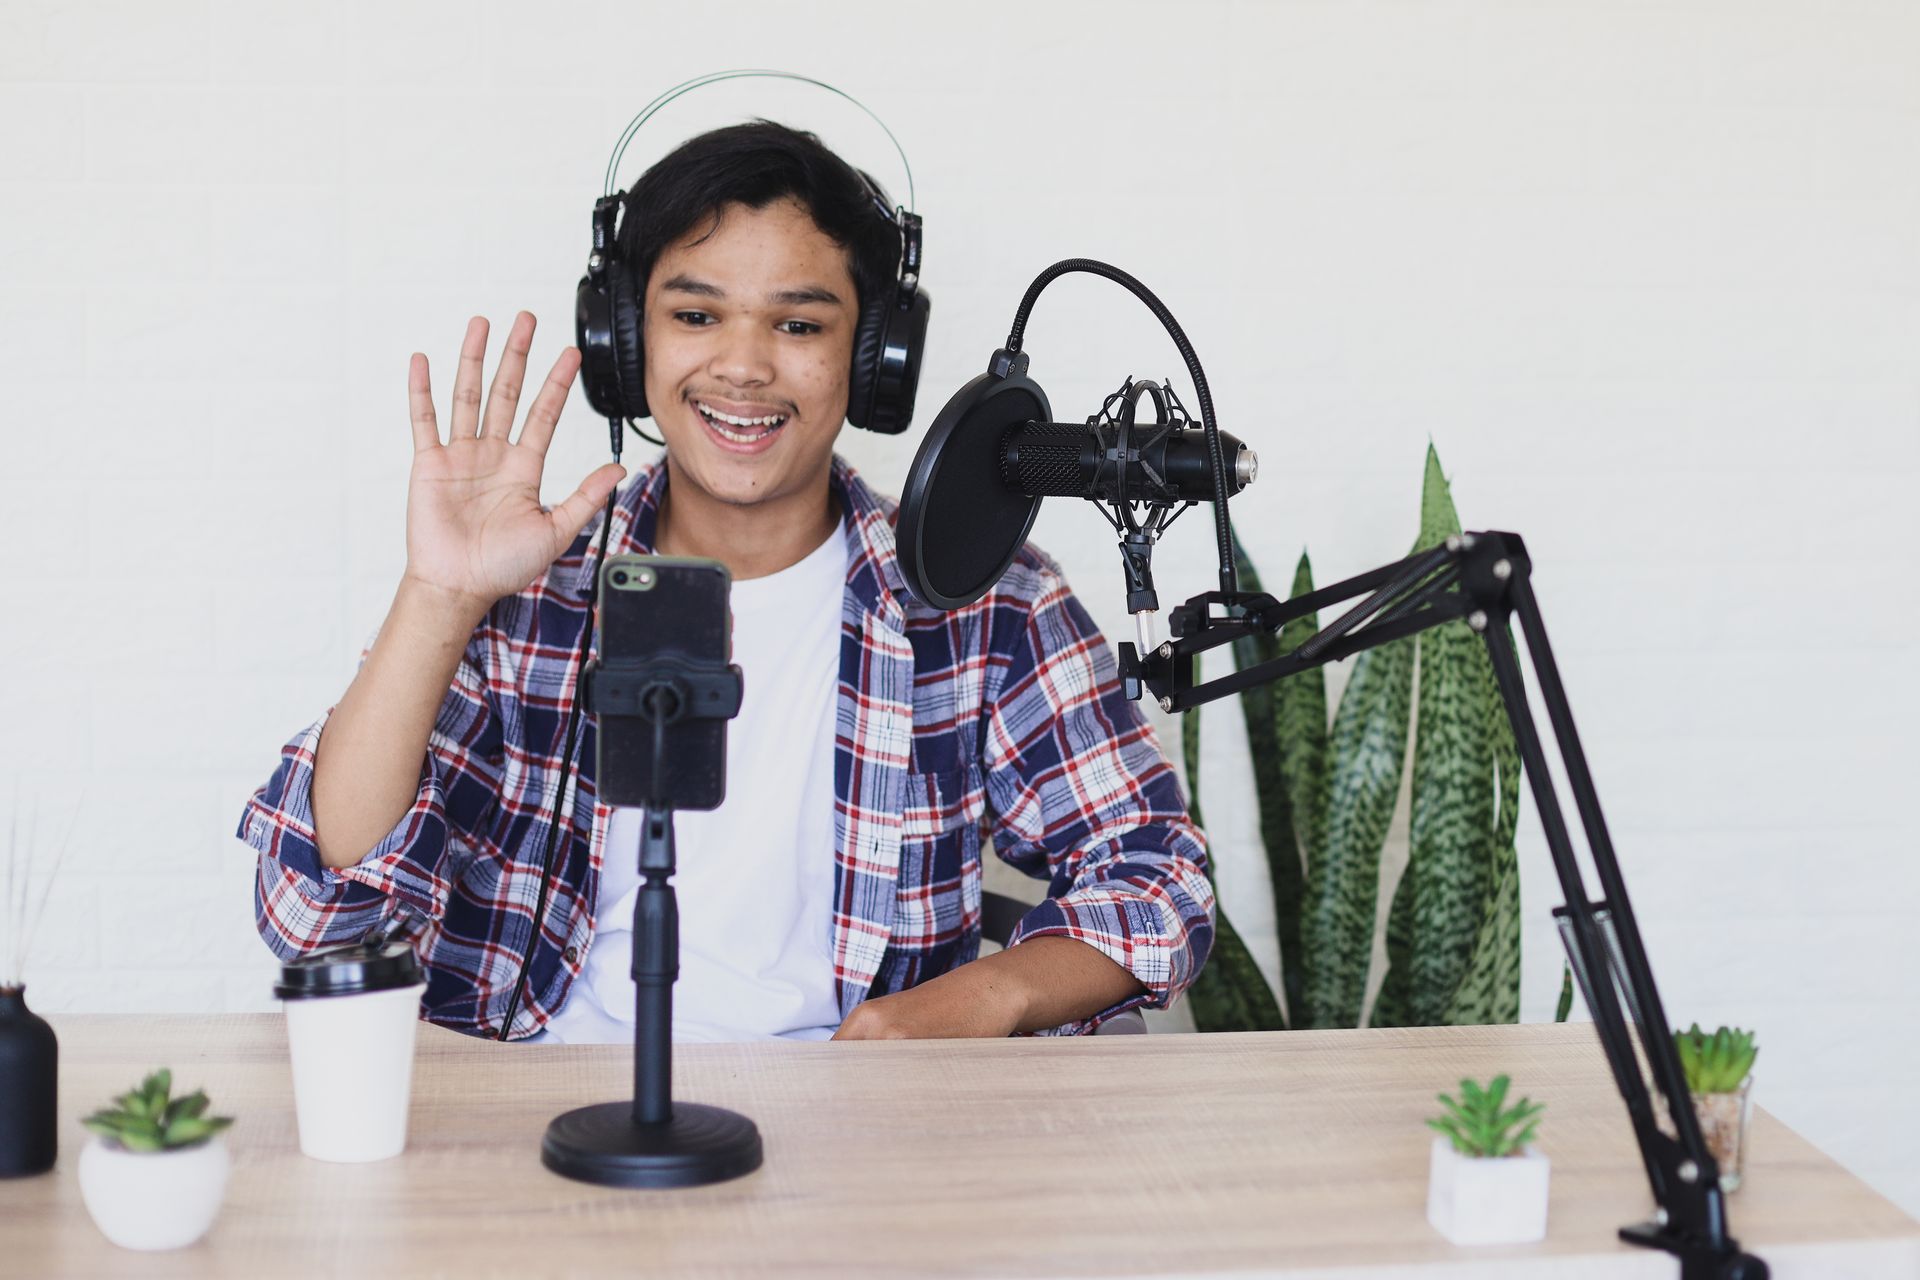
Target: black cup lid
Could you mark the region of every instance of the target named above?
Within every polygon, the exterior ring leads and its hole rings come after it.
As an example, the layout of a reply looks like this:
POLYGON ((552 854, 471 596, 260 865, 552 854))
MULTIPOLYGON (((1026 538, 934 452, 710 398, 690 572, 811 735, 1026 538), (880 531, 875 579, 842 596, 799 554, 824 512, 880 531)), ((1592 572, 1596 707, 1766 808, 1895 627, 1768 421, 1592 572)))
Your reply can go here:
POLYGON ((276 996, 284 1000, 357 994, 412 986, 425 981, 410 942, 402 939, 357 941, 317 950, 284 963, 274 990, 276 996))

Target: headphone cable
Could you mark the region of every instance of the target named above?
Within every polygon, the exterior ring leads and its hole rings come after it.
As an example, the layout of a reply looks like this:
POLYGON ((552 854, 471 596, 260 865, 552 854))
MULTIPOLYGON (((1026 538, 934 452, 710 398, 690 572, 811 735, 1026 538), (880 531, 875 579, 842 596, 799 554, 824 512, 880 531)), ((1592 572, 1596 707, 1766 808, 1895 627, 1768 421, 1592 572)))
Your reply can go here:
POLYGON ((570 702, 563 751, 565 764, 555 799, 553 817, 548 825, 546 844, 541 863, 542 871, 531 937, 521 958, 518 978, 496 1038, 505 1041, 527 986, 531 957, 543 931, 552 879, 552 861, 558 831, 562 823, 567 793, 577 774, 574 751, 579 720, 581 681, 594 629, 600 575, 611 534, 611 522, 618 491, 617 487, 608 494, 600 541, 589 583, 586 621, 576 655, 574 695, 570 702))

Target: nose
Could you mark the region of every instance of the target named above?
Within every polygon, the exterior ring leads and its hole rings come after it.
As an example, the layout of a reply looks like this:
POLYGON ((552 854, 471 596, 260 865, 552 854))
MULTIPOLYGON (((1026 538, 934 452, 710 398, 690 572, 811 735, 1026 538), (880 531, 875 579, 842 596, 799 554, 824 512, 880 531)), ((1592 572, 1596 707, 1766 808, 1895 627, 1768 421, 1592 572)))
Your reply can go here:
POLYGON ((716 346, 708 368, 709 374, 719 380, 741 387, 763 386, 773 380, 772 343, 773 335, 756 323, 728 324, 716 346))

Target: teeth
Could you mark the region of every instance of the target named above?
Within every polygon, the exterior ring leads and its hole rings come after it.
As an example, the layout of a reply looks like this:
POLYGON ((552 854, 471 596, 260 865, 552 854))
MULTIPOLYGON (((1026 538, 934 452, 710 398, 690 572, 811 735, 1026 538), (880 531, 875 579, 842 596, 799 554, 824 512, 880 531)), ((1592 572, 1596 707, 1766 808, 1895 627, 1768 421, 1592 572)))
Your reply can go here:
POLYGON ((784 421, 785 415, 776 414, 758 418, 744 418, 722 412, 696 401, 701 411, 710 418, 738 427, 772 426, 784 421))
POLYGON ((754 442, 764 437, 768 432, 761 432, 753 434, 745 434, 732 431, 714 422, 713 427, 716 432, 732 442, 745 444, 754 442))
POLYGON ((771 415, 765 418, 747 419, 719 412, 700 402, 695 401, 696 407, 712 428, 724 438, 736 443, 748 444, 764 438, 786 421, 786 415, 771 415), (748 432, 730 431, 727 424, 738 426, 759 428, 748 432))

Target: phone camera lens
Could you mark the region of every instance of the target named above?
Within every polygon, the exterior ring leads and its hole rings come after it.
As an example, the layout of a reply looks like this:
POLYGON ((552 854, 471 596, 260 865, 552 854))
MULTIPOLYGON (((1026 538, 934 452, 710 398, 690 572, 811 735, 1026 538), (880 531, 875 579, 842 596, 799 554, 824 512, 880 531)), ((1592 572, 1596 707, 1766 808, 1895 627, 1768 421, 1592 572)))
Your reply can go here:
POLYGON ((628 576, 627 572, 623 570, 619 570, 612 575, 615 585, 625 585, 628 580, 628 576))

